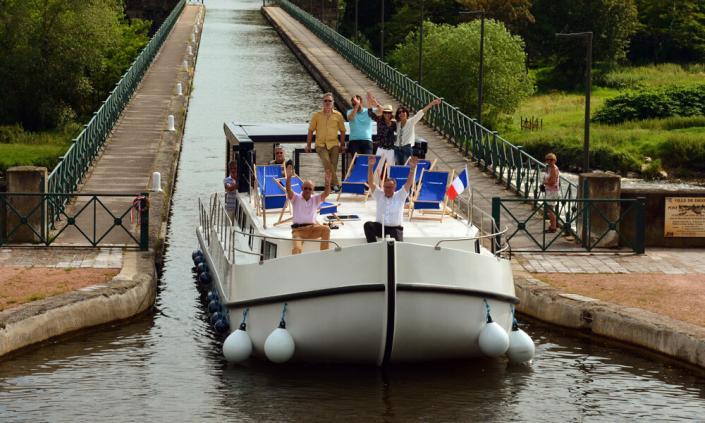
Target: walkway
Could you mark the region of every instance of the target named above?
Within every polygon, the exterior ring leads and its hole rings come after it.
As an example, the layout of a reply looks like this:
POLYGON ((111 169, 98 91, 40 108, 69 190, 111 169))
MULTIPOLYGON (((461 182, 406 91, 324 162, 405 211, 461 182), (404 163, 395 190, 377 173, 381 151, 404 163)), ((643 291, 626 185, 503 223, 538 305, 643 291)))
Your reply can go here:
MULTIPOLYGON (((191 70, 195 56, 188 56, 187 50, 201 6, 187 4, 123 113, 106 143, 102 154, 96 161, 79 190, 80 193, 115 193, 138 194, 149 190, 152 173, 158 170, 162 176, 162 185, 169 193, 171 184, 169 176, 174 163, 174 152, 180 149, 180 129, 183 125, 183 111, 188 98, 190 71, 183 68, 183 61, 188 60, 191 70), (170 113, 177 116, 177 131, 167 131, 167 117, 170 113), (179 81, 183 84, 184 96, 176 96, 176 85, 179 81)), ((113 197, 104 204, 115 215, 120 215, 130 208, 133 197, 113 197)), ((105 245, 130 243, 130 237, 124 229, 114 228, 104 240, 105 245)), ((74 228, 69 228, 60 240, 61 244, 85 244, 85 238, 74 228)), ((113 221, 113 217, 97 205, 98 234, 104 233, 113 221)), ((152 241, 161 223, 159 213, 150 213, 150 220, 154 227, 149 232, 152 241)), ((165 195, 152 193, 150 197, 151 209, 160 210, 165 195)), ((79 222, 83 229, 92 225, 92 204, 79 222)), ((128 213, 123 220, 123 224, 137 234, 137 223, 128 213)), ((80 209, 87 200, 80 199, 72 210, 80 209)), ((197 49, 197 43, 193 48, 194 54, 197 49)))
MULTIPOLYGON (((326 84, 332 87, 338 101, 347 104, 349 98, 356 94, 364 96, 366 92, 372 92, 381 104, 400 104, 397 100, 377 86, 378 85, 321 40, 302 24, 279 7, 264 7, 264 13, 299 57, 319 80, 323 78, 326 84)), ((417 136, 428 141, 428 159, 438 159, 437 169, 459 171, 466 166, 470 174, 470 182, 473 192, 475 206, 490 214, 492 197, 516 197, 515 193, 506 189, 504 183, 499 183, 495 178, 479 169, 446 139, 424 123, 419 123, 416 128, 417 136)), ((571 240, 558 236, 554 244, 556 248, 581 250, 571 240)), ((532 232, 541 234, 543 224, 540 212, 529 222, 532 232)), ((512 248, 518 248, 532 245, 532 241, 524 236, 517 235, 512 241, 512 248)), ((529 206, 520 205, 511 211, 517 216, 527 216, 532 212, 529 206)), ((505 213, 502 217, 502 228, 511 220, 505 213)), ((479 218, 473 215, 476 225, 480 226, 479 218)), ((485 219, 484 228, 489 227, 489 219, 485 219)))

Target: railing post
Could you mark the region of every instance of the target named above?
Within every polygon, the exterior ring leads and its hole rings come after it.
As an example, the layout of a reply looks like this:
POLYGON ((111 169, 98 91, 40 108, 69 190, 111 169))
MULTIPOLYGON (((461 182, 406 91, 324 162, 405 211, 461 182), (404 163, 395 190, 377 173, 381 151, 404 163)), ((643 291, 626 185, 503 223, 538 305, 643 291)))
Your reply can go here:
POLYGON ((149 193, 143 192, 140 199, 140 250, 145 251, 149 250, 149 193))
MULTIPOLYGON (((492 197, 492 216, 494 220, 496 227, 491 229, 494 233, 498 233, 501 226, 500 217, 501 197, 492 197)), ((495 242, 492 243, 492 252, 494 255, 495 251, 496 246, 501 246, 501 234, 497 234, 496 237, 495 242)))
POLYGON ((646 197, 637 197, 636 200, 637 204, 636 205, 635 228, 635 252, 638 254, 645 254, 645 209, 646 197))

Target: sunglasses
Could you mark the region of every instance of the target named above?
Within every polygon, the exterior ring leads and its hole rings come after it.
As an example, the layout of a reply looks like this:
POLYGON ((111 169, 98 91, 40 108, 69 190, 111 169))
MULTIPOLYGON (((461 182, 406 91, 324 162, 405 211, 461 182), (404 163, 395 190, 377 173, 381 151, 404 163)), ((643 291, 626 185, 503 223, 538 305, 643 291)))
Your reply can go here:
POLYGON ((323 100, 323 102, 328 103, 332 103, 332 100, 328 99, 324 99, 326 100, 323 100))

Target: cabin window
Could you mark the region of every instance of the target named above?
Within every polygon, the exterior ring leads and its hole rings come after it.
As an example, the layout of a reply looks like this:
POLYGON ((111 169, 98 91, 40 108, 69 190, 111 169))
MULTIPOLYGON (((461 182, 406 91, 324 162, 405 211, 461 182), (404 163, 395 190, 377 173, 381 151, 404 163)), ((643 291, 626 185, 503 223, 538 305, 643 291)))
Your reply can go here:
POLYGON ((276 258, 277 252, 277 244, 264 240, 263 239, 262 248, 262 252, 264 260, 267 260, 276 258))
POLYGON ((249 225, 249 230, 250 236, 249 234, 248 244, 251 250, 253 249, 253 243, 254 245, 253 239, 254 241, 254 236, 252 235, 254 231, 254 229, 252 225, 249 225))

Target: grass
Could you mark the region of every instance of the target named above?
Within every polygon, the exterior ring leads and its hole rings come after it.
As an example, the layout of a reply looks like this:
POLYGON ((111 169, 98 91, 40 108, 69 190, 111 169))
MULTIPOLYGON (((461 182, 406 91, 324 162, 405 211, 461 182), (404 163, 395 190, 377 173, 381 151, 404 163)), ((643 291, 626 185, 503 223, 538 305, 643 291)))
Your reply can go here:
POLYGON ((50 171, 57 165, 60 156, 64 154, 70 145, 72 139, 78 132, 78 124, 67 125, 63 130, 39 132, 27 132, 17 125, 7 126, 0 126, 0 174, 4 173, 9 167, 30 165, 47 167, 50 171))
MULTIPOLYGON (((668 158, 668 149, 675 136, 683 143, 690 144, 705 143, 705 116, 675 117, 627 122, 615 125, 590 124, 591 163, 596 168, 621 172, 641 172, 648 158, 659 160, 668 170, 678 173, 691 173, 686 169, 668 160, 660 160, 662 156, 668 158)), ((503 137, 516 145, 522 145, 537 158, 541 158, 550 150, 555 150, 559 157, 559 165, 567 170, 579 168, 582 161, 585 98, 583 93, 554 91, 535 95, 523 102, 499 130, 503 137), (543 129, 538 131, 524 131, 520 129, 520 117, 535 117, 543 120, 543 129)), ((664 64, 620 69, 601 76, 599 84, 592 87, 591 108, 592 115, 609 99, 633 88, 666 86, 676 84, 681 85, 702 84, 705 79, 705 65, 695 65, 688 67, 672 64, 664 64)))

